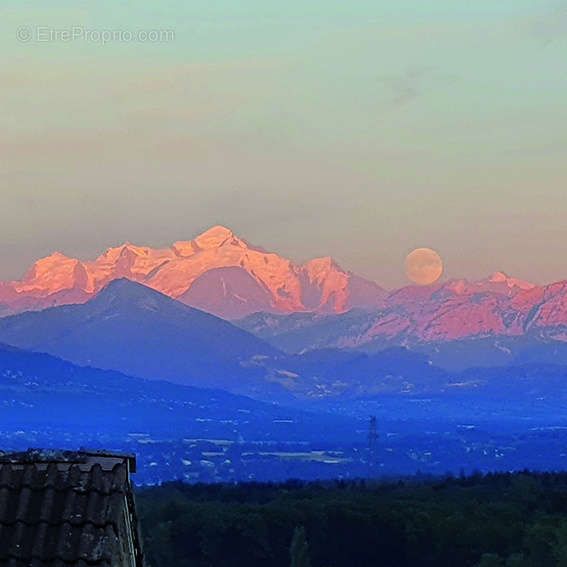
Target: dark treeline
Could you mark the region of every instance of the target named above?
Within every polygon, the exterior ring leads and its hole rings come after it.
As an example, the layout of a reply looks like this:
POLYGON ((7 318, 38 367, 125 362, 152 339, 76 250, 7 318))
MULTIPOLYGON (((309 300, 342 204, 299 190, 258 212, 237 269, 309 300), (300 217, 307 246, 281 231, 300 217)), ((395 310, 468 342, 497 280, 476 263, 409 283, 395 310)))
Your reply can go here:
POLYGON ((148 563, 153 567, 191 566, 210 567, 286 567, 293 565, 320 567, 567 567, 567 473, 525 473, 495 474, 437 480, 412 480, 383 483, 358 482, 215 485, 187 485, 176 483, 138 491, 137 499, 148 563))

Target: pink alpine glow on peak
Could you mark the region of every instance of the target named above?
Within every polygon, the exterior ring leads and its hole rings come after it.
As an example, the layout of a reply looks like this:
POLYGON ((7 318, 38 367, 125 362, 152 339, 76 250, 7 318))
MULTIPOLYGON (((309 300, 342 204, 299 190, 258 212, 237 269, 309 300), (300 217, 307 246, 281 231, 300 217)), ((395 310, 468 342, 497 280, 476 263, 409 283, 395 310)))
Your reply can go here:
POLYGON ((199 249, 197 245, 194 241, 176 241, 172 246, 172 250, 179 256, 186 257, 191 256, 196 253, 199 249))
POLYGON ((493 283, 504 283, 510 288, 516 287, 523 290, 527 290, 532 289, 537 286, 533 283, 510 277, 502 272, 496 272, 490 277, 489 281, 493 283))
POLYGON ((345 273, 331 257, 323 257, 321 258, 316 258, 304 263, 302 267, 309 276, 312 281, 323 281, 328 274, 339 272, 345 275, 345 273))
POLYGON ((228 242, 229 242, 233 245, 243 244, 246 248, 246 245, 236 237, 231 230, 223 226, 218 225, 211 228, 196 238, 195 241, 198 247, 204 250, 212 248, 217 248, 228 242))
POLYGON ((86 273, 83 264, 77 259, 70 258, 59 252, 56 252, 49 256, 41 259, 34 264, 20 282, 13 282, 13 289, 19 294, 31 293, 46 296, 64 289, 70 289, 86 282, 86 273))
POLYGON ((563 337, 567 321, 567 281, 540 287, 500 272, 480 281, 456 279, 425 286, 409 286, 387 293, 375 283, 344 270, 330 257, 316 258, 301 264, 251 245, 224 226, 215 226, 193 239, 176 241, 170 248, 159 249, 127 243, 109 249, 93 261, 81 261, 58 252, 37 261, 21 281, 0 282, 0 315, 58 305, 88 301, 110 282, 124 278, 143 284, 182 302, 228 319, 237 319, 256 312, 280 313, 309 312, 321 314, 341 314, 355 307, 373 311, 373 323, 337 339, 337 345, 354 345, 378 339, 400 337, 409 340, 442 341, 498 335, 519 335, 533 329, 563 337))
POLYGON ((341 313, 354 306, 378 307, 386 294, 374 283, 344 271, 330 258, 319 258, 300 266, 285 258, 250 245, 226 227, 214 226, 192 240, 177 241, 170 248, 159 249, 127 243, 108 249, 94 261, 82 261, 57 253, 35 263, 23 280, 0 284, 2 314, 30 309, 39 309, 56 304, 86 301, 115 279, 126 278, 146 285, 171 297, 227 318, 243 316, 258 311, 281 313, 312 311, 341 313), (198 287, 194 292, 189 292, 196 282, 198 287))
POLYGON ((352 276, 341 269, 335 261, 330 257, 324 257, 311 260, 301 266, 301 271, 304 277, 305 285, 304 300, 308 306, 314 300, 319 305, 319 309, 324 311, 340 313, 349 309, 349 301, 351 296, 349 288, 349 283, 352 276))

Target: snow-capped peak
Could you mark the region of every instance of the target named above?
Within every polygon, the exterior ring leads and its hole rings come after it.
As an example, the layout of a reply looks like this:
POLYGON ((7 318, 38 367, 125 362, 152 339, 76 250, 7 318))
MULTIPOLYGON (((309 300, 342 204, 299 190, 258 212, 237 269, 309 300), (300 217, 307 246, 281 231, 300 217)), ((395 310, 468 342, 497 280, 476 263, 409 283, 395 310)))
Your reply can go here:
POLYGON ((489 278, 489 282, 494 283, 504 283, 510 288, 516 287, 525 290, 534 288, 535 284, 515 278, 509 277, 505 272, 497 271, 489 278))
POLYGON ((195 237, 195 242, 199 248, 204 249, 217 248, 234 238, 237 242, 242 242, 234 234, 231 230, 226 227, 218 225, 209 229, 196 238, 195 237))

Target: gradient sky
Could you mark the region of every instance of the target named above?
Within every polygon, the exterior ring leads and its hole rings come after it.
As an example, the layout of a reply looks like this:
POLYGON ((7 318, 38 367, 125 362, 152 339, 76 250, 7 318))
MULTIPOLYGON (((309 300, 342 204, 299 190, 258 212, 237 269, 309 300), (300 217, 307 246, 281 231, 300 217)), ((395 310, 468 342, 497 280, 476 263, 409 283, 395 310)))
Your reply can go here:
POLYGON ((35 259, 57 250, 86 260, 123 241, 159 246, 191 238, 215 223, 227 225, 244 238, 298 261, 332 254, 342 265, 390 287, 405 283, 404 257, 413 247, 435 247, 446 261, 446 277, 482 278, 496 270, 542 283, 567 277, 567 2, 513 0, 462 2, 443 0, 334 0, 269 2, 265 0, 65 1, 3 0, 0 10, 1 89, 0 182, 0 279, 18 278, 35 259), (47 29, 175 30, 173 42, 37 41, 37 26, 47 29), (33 31, 31 42, 17 41, 21 28, 33 31))

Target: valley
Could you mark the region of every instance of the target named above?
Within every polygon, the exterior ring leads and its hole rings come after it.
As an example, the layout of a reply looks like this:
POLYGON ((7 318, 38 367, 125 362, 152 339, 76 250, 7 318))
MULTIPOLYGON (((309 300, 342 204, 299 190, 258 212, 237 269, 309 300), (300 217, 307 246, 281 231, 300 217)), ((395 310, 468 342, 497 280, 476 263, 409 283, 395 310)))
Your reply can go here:
POLYGON ((38 264, 21 283, 4 284, 4 298, 10 288, 21 299, 35 297, 40 303, 11 303, 13 313, 0 318, 0 435, 5 449, 22 449, 32 446, 108 447, 138 454, 140 484, 157 484, 175 479, 190 482, 270 481, 291 478, 316 479, 451 473, 529 468, 546 470, 564 467, 567 448, 567 343, 563 342, 560 304, 563 286, 557 284, 544 289, 498 273, 484 282, 457 281, 385 292, 344 272, 331 260, 312 261, 299 268, 252 246, 223 227, 215 227, 194 240, 160 252, 147 248, 110 249, 100 261, 82 266, 59 256, 38 264), (260 303, 255 288, 274 266, 285 266, 287 290, 298 284, 296 296, 278 291, 280 303, 266 285, 260 303), (255 258, 260 263, 245 276, 232 265, 237 257, 255 258), (368 447, 368 416, 377 416, 378 440, 375 452, 368 447), (233 316, 260 307, 268 311, 230 320, 225 319, 237 296, 240 303, 233 316), (197 265, 202 275, 191 275, 197 265))

